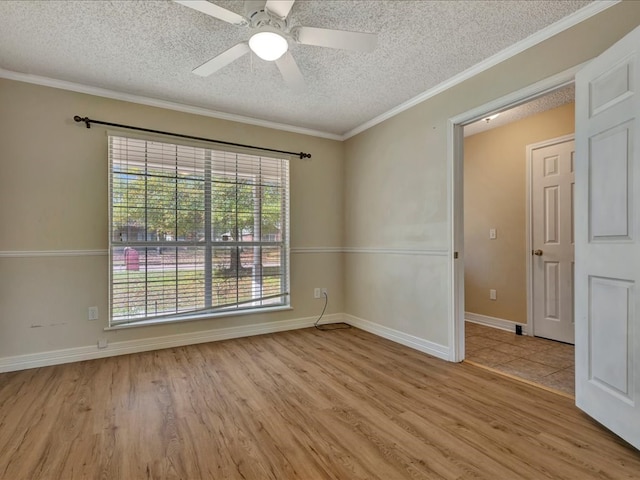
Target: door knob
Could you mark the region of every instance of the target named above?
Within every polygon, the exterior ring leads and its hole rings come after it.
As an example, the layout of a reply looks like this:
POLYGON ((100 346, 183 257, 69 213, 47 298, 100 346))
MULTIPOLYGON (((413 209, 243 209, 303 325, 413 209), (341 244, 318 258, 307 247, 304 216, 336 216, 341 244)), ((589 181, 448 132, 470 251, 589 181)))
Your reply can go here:
POLYGON ((539 249, 535 250, 534 251, 533 249, 532 254, 537 256, 541 256, 543 255, 543 251, 539 249))

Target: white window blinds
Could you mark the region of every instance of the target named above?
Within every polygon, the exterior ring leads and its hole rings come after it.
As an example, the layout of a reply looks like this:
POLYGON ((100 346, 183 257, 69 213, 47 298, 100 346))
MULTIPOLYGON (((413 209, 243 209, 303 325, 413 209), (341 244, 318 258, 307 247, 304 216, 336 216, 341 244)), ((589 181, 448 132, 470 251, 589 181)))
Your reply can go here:
POLYGON ((109 136, 110 192, 110 322, 111 326, 138 322, 153 323, 234 311, 288 305, 289 174, 287 160, 117 136, 109 136))

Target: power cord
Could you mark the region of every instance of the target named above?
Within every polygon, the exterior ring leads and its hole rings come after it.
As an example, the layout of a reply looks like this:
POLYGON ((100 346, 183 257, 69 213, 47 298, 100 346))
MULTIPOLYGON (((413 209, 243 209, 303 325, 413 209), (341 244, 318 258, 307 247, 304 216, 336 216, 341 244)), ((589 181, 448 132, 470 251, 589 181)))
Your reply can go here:
POLYGON ((324 314, 326 310, 328 303, 328 295, 326 292, 322 292, 325 298, 325 303, 321 314, 314 324, 314 327, 319 330, 324 331, 336 330, 345 329, 350 329, 351 325, 341 322, 332 324, 318 325, 324 314))

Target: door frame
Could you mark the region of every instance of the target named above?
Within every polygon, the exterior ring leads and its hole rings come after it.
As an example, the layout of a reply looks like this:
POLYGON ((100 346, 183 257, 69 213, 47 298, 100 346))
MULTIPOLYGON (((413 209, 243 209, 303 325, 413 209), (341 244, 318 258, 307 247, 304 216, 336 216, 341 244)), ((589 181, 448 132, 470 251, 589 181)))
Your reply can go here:
POLYGON ((533 249, 533 204, 532 200, 533 190, 532 158, 535 150, 565 142, 575 140, 575 133, 562 136, 527 145, 526 148, 526 217, 525 221, 526 241, 525 253, 526 259, 526 273, 527 319, 526 334, 533 336, 534 330, 534 317, 533 313, 534 309, 533 292, 533 257, 530 253, 533 249))
POLYGON ((447 178, 448 190, 447 207, 450 224, 449 255, 450 266, 449 279, 449 312, 448 325, 449 361, 460 362, 465 359, 464 318, 464 222, 463 194, 464 182, 463 174, 464 148, 463 127, 488 116, 528 102, 574 82, 576 72, 584 66, 585 62, 557 74, 453 117, 448 119, 447 132, 447 178))

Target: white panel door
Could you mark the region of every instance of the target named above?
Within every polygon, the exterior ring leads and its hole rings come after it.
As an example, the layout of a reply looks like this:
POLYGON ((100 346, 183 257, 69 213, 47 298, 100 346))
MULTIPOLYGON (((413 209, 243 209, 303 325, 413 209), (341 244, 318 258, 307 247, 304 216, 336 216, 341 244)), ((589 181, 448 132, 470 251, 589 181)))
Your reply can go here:
POLYGON ((640 448, 640 153, 638 146, 640 139, 640 27, 636 29, 581 70, 576 77, 576 174, 575 221, 576 405, 637 448, 640 448))
POLYGON ((573 291, 574 261, 573 199, 574 191, 574 140, 565 138, 529 148, 532 180, 531 192, 532 210, 532 231, 533 319, 533 335, 574 344, 573 291))

